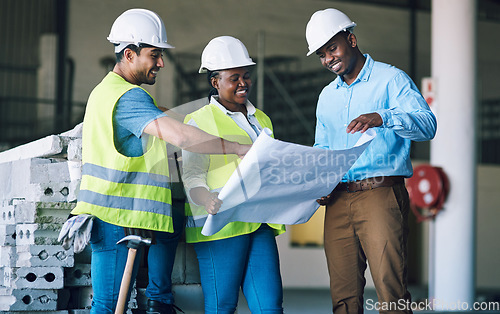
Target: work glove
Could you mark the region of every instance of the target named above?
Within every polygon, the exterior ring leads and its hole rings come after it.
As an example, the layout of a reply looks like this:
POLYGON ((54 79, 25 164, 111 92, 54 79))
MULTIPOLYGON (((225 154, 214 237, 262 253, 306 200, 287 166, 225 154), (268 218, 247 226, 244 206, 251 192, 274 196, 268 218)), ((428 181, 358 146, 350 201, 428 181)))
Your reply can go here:
POLYGON ((74 249, 74 253, 78 253, 82 252, 90 240, 91 233, 93 222, 95 216, 86 214, 82 214, 77 216, 72 217, 65 222, 60 232, 58 237, 58 241, 62 241, 62 245, 65 250, 68 250, 73 243, 74 249))

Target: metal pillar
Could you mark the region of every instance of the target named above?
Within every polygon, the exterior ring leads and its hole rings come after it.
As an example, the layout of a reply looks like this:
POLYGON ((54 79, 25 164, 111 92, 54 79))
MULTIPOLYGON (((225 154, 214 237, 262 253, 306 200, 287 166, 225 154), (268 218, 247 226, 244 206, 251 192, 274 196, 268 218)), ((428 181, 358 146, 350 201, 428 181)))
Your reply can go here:
POLYGON ((436 84, 436 101, 433 107, 438 120, 438 130, 435 138, 431 143, 431 163, 442 168, 447 173, 451 188, 444 210, 439 214, 431 225, 429 297, 434 300, 435 310, 466 310, 465 306, 472 307, 475 293, 475 198, 476 176, 475 135, 475 109, 477 101, 476 84, 476 29, 477 5, 476 0, 432 0, 432 60, 432 75, 436 84))

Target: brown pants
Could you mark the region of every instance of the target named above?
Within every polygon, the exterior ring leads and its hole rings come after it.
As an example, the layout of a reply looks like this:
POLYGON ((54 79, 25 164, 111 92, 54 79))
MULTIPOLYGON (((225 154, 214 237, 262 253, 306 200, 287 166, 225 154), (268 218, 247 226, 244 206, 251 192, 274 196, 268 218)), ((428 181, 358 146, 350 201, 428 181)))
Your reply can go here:
MULTIPOLYGON (((334 192, 331 203, 326 208, 324 232, 324 243, 330 277, 330 288, 334 313, 363 313, 364 305, 363 294, 366 281, 364 275, 368 261, 381 307, 381 312, 402 313, 412 313, 408 310, 394 307, 389 311, 384 311, 384 305, 387 309, 391 301, 393 306, 411 300, 411 296, 407 289, 407 248, 409 200, 404 184, 398 184, 391 187, 381 187, 370 190, 355 192, 334 192)), ((374 304, 377 300, 370 303, 374 304)))

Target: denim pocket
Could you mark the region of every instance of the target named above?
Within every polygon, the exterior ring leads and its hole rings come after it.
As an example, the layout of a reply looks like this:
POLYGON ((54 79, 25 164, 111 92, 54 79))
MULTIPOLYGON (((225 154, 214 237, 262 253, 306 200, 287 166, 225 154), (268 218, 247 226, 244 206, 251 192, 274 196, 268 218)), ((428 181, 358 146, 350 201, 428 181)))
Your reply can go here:
POLYGON ((96 218, 95 218, 93 222, 93 226, 91 232, 90 243, 92 244, 96 244, 103 240, 104 234, 103 236, 102 228, 103 223, 100 219, 96 218))

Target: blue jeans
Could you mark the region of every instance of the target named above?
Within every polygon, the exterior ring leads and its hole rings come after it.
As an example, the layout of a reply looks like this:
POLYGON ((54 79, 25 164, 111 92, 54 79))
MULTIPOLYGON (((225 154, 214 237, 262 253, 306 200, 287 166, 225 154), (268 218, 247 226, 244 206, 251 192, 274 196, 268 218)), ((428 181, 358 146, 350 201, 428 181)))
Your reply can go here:
MULTIPOLYGON (((91 266, 93 293, 91 313, 114 313, 128 253, 126 243, 115 244, 125 236, 124 228, 104 222, 95 217, 91 234, 92 261, 91 266)), ((184 220, 184 203, 182 209, 173 209, 174 233, 160 232, 155 232, 156 244, 150 246, 148 251, 148 273, 149 281, 146 291, 146 296, 153 300, 173 304, 174 300, 171 288, 171 276, 178 240, 183 230, 184 220)), ((127 299, 127 304, 129 299, 134 280, 136 277, 141 258, 138 251, 129 293, 127 299)))
POLYGON ((234 313, 237 306, 240 286, 245 296, 251 313, 283 313, 282 303, 283 297, 281 277, 280 273, 278 252, 273 230, 268 225, 263 225, 254 233, 219 240, 196 243, 194 245, 199 263, 201 281, 205 302, 205 314, 216 313, 234 313))

